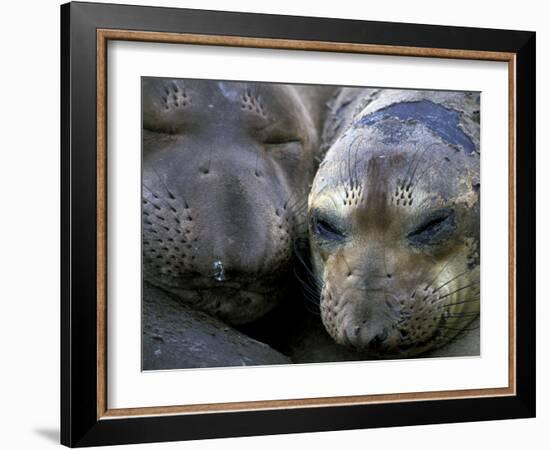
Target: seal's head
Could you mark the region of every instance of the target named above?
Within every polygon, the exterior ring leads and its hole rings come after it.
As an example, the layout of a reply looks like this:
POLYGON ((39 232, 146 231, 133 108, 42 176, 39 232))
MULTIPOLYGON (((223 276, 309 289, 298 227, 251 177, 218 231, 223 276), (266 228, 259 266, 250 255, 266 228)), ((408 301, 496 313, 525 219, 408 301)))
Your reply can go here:
POLYGON ((308 186, 314 173, 314 151, 318 143, 316 98, 307 87, 264 84, 143 78, 143 274, 145 280, 168 291, 187 303, 234 324, 249 322, 270 310, 276 302, 281 278, 289 271, 294 240, 304 227, 308 186))
POLYGON ((325 158, 315 178, 309 200, 309 221, 314 271, 321 287, 321 317, 328 332, 337 342, 381 358, 414 356, 445 344, 479 315, 479 134, 475 134, 479 111, 478 95, 397 91, 380 91, 348 89, 338 97, 332 110, 341 112, 346 95, 353 94, 359 98, 348 105, 353 110, 338 126, 341 131, 333 135, 325 158))

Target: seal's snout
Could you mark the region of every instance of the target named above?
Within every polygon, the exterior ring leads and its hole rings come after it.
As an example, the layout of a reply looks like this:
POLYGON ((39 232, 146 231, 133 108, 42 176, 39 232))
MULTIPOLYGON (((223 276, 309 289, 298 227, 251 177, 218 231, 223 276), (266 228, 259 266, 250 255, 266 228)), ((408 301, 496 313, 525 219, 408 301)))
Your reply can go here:
POLYGON ((374 351, 378 350, 387 343, 390 332, 388 328, 384 326, 370 326, 364 322, 362 325, 358 325, 351 323, 344 328, 344 343, 353 347, 366 349, 374 351))
POLYGON ((348 345, 355 346, 359 343, 360 337, 359 339, 360 330, 361 330, 359 326, 355 326, 354 324, 350 324, 344 328, 344 343, 348 345))
POLYGON ((382 332, 376 335, 370 340, 368 344, 369 348, 370 348, 375 351, 379 350, 387 341, 388 340, 389 332, 387 328, 384 328, 382 332))

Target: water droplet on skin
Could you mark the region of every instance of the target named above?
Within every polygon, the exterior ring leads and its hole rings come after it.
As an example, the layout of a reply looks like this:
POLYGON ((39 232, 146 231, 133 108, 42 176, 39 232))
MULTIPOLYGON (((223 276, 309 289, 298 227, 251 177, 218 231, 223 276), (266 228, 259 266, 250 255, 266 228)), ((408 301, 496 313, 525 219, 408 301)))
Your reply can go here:
POLYGON ((213 268, 213 278, 220 282, 225 280, 225 273, 224 269, 223 264, 220 260, 215 260, 212 266, 213 268))

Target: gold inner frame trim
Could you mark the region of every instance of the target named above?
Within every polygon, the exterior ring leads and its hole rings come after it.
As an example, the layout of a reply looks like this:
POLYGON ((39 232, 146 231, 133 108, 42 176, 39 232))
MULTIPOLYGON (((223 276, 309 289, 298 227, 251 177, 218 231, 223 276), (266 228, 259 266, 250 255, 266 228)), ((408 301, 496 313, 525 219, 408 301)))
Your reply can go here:
POLYGON ((109 420, 126 417, 228 412, 279 409, 340 406, 365 404, 507 396, 516 395, 516 168, 516 53, 396 46, 318 41, 308 41, 231 36, 170 33, 107 29, 97 29, 97 35, 97 181, 97 356, 97 419, 109 420), (508 150, 509 196, 509 231, 508 235, 509 257, 509 300, 508 387, 478 389, 331 397, 202 404, 109 409, 107 403, 107 219, 107 46, 108 40, 132 41, 277 49, 353 53, 399 56, 481 60, 508 62, 509 84, 509 146, 508 150))

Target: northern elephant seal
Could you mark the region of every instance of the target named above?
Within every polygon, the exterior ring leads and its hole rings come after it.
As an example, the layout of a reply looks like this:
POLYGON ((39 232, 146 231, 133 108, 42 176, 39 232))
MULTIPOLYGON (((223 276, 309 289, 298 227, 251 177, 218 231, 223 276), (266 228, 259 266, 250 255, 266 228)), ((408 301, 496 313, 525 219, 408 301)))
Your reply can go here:
POLYGON ((327 89, 310 86, 180 79, 142 78, 143 135, 142 208, 143 277, 145 281, 168 292, 188 304, 232 324, 248 323, 267 313, 276 303, 283 291, 284 279, 292 270, 293 242, 306 232, 305 219, 307 194, 315 169, 315 158, 327 89))
POLYGON ((379 358, 412 357, 440 347, 468 328, 479 315, 479 200, 480 178, 479 141, 479 93, 459 92, 343 88, 336 97, 325 128, 324 139, 327 153, 315 177, 308 203, 308 210, 313 268, 320 292, 320 310, 324 326, 335 341, 379 358))
POLYGON ((266 344, 249 337, 217 319, 201 311, 196 310, 159 289, 146 283, 144 287, 143 308, 142 366, 144 370, 184 369, 191 368, 286 364, 291 363, 289 359, 266 344))

